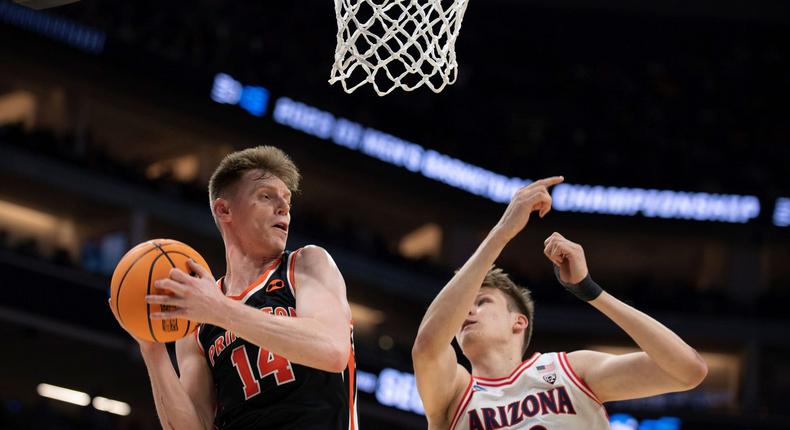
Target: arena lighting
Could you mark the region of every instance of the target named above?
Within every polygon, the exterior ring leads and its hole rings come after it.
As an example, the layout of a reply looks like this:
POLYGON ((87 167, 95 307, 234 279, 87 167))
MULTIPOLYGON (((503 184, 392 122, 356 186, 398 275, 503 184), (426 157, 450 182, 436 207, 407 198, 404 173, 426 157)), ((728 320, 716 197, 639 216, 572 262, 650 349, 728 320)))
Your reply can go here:
POLYGON ((368 393, 370 394, 375 393, 377 381, 377 375, 372 373, 360 370, 356 370, 356 375, 357 389, 362 392, 368 393))
POLYGON ((269 93, 267 89, 257 86, 244 86, 227 74, 220 73, 216 75, 212 89, 211 97, 215 102, 223 104, 238 105, 253 115, 258 116, 262 116, 265 114, 269 97, 269 93))
POLYGON ((336 118, 331 114, 285 97, 280 97, 275 103, 273 114, 275 122, 362 153, 385 162, 408 170, 479 196, 501 203, 509 202, 512 195, 517 189, 530 183, 528 180, 507 177, 470 164, 379 131, 342 118, 336 118))
POLYGON ((37 392, 40 396, 73 404, 80 406, 87 406, 91 403, 95 409, 123 416, 129 415, 131 411, 130 405, 124 402, 114 400, 99 396, 94 397, 92 401, 90 396, 87 393, 44 383, 37 385, 37 392))
POLYGON ((58 230, 59 226, 67 223, 56 216, 40 211, 4 200, 0 200, 0 220, 5 224, 9 224, 16 229, 22 229, 30 231, 40 231, 52 234, 58 230))
POLYGON ((98 54, 103 51, 107 36, 102 32, 93 28, 80 24, 66 18, 54 16, 47 13, 33 10, 16 4, 0 1, 0 21, 61 42, 89 53, 98 54))
POLYGON ((40 396, 49 398, 77 405, 82 406, 87 406, 90 402, 90 396, 86 393, 61 387, 43 383, 42 383, 37 386, 37 391, 40 396))
POLYGON ((386 315, 383 311, 376 309, 354 302, 348 302, 354 317, 355 326, 358 323, 369 326, 375 326, 382 323, 386 319, 386 315))
POLYGON ((639 214, 648 217, 705 221, 716 221, 734 223, 746 223, 760 214, 760 203, 756 196, 750 196, 648 189, 611 187, 567 184, 559 184, 552 189, 553 209, 562 211, 632 216, 639 214))
POLYGON ((431 258, 435 258, 440 255, 442 244, 442 230, 441 226, 435 223, 427 223, 408 233, 401 238, 398 244, 398 250, 400 254, 407 257, 416 259, 426 257, 431 258))
POLYGON ((681 430, 681 420, 676 417, 663 417, 656 419, 643 419, 641 422, 635 418, 628 414, 614 414, 610 416, 611 430, 681 430))
POLYGON ((415 377, 412 373, 404 372, 389 368, 385 368, 378 374, 368 372, 361 370, 356 370, 356 378, 358 391, 374 395, 377 401, 382 405, 405 411, 424 415, 424 409, 417 390, 415 377))
MULTIPOLYGON (((422 175, 426 177, 499 203, 507 203, 517 189, 529 184, 531 180, 505 176, 462 161, 380 131, 340 117, 286 97, 280 97, 274 102, 273 119, 280 124, 422 175)), ((563 184, 553 189, 554 209, 559 211, 656 218, 737 223, 745 223, 759 216, 761 206, 758 198, 750 195, 718 194, 665 190, 563 184)), ((226 74, 218 74, 215 78, 211 99, 219 103, 240 105, 247 87, 226 74)))
POLYGON ((406 372, 402 372, 391 368, 387 368, 381 371, 377 379, 377 385, 375 393, 375 397, 380 404, 402 410, 424 415, 424 409, 416 385, 416 380, 414 374, 406 372))
POLYGON ((785 197, 781 197, 776 200, 773 216, 773 225, 780 227, 785 227, 790 226, 790 198, 785 197))
POLYGON ((131 411, 130 407, 127 403, 114 400, 98 396, 93 398, 92 404, 95 409, 111 413, 118 415, 125 416, 129 415, 131 411))

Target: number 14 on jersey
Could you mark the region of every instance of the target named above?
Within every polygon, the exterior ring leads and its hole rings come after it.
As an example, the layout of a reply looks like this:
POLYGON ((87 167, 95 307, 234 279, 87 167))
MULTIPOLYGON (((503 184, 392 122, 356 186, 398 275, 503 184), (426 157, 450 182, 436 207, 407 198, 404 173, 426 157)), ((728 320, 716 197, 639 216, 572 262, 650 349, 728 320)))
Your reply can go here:
POLYGON ((242 382, 245 396, 245 401, 261 393, 260 381, 272 374, 278 386, 295 381, 295 377, 293 371, 290 361, 280 356, 274 354, 262 348, 258 348, 258 353, 256 363, 259 379, 253 374, 253 370, 246 351, 246 345, 242 345, 235 348, 231 354, 231 360, 242 382))

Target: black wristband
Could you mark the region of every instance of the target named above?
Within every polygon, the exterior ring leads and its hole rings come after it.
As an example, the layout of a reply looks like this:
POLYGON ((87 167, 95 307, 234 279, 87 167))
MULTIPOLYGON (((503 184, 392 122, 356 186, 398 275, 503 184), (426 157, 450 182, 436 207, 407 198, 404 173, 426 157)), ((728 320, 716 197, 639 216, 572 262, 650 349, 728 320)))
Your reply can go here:
POLYGON ((580 299, 587 301, 595 300, 604 290, 594 281, 592 279, 589 273, 587 275, 583 280, 576 284, 565 283, 561 280, 560 275, 559 267, 554 264, 554 273, 559 283, 567 290, 580 299))

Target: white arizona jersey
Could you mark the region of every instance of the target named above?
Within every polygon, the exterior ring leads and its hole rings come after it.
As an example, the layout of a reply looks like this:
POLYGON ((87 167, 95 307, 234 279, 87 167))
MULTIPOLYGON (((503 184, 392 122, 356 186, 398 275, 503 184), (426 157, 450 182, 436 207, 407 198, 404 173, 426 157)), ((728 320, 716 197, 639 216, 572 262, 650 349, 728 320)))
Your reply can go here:
POLYGON ((574 372, 569 363, 565 352, 541 354, 537 353, 522 363, 507 377, 495 379, 472 377, 451 422, 450 430, 483 430, 504 429, 545 430, 573 430, 578 429, 593 430, 610 429, 609 421, 604 407, 589 388, 574 372))

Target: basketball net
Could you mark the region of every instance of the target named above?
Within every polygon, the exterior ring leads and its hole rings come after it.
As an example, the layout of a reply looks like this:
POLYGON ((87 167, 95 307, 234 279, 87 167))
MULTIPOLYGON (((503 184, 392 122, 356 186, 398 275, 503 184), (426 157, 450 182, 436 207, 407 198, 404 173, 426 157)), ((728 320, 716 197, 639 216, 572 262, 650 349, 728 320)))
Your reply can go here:
POLYGON ((383 96, 398 88, 409 92, 425 84, 437 94, 447 85, 454 83, 457 77, 457 66, 455 46, 468 0, 335 0, 335 8, 338 27, 336 51, 329 84, 340 82, 346 93, 351 93, 362 85, 371 84, 378 95, 383 96))

